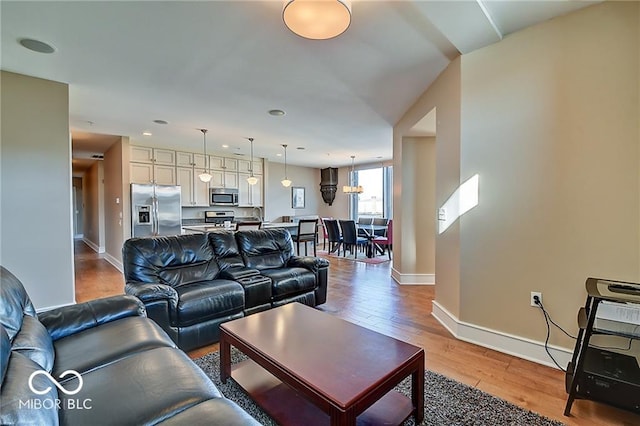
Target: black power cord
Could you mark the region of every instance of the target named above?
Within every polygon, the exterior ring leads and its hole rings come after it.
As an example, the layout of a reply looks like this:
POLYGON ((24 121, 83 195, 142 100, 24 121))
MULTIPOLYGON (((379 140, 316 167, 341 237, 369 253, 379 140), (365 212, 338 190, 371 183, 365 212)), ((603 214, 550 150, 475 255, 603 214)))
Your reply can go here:
POLYGON ((545 350, 551 359, 557 367, 561 370, 566 373, 566 369, 561 366, 555 359, 551 353, 549 349, 548 344, 550 336, 550 322, 554 324, 555 326, 559 328, 566 334, 571 337, 575 339, 575 337, 571 336, 554 322, 551 319, 538 296, 533 296, 534 303, 541 309, 544 315, 546 326, 546 336, 545 340, 544 345, 545 350))
MULTIPOLYGON (((548 343, 550 336, 550 324, 552 324, 564 333, 564 334, 575 340, 578 338, 569 333, 556 323, 552 319, 550 315, 546 310, 543 305, 538 296, 533 296, 534 303, 542 310, 545 319, 547 330, 544 347, 545 347, 545 350, 556 366, 563 371, 566 372, 553 357, 548 347, 548 343)), ((590 346, 600 349, 609 349, 626 351, 631 350, 632 338, 628 338, 628 344, 626 348, 591 345, 590 346)))

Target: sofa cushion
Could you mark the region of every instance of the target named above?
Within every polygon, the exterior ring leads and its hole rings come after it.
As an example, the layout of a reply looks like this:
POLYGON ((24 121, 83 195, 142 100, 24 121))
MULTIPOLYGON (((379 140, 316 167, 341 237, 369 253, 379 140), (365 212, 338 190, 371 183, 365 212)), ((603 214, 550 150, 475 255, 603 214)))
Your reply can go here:
POLYGON ((160 283, 174 286, 215 279, 219 272, 219 267, 213 256, 213 251, 206 234, 183 235, 139 238, 132 238, 126 241, 123 246, 123 268, 126 282, 160 283))
POLYGON ((0 424, 5 425, 58 425, 59 417, 55 402, 58 397, 57 387, 53 385, 45 374, 35 374, 31 380, 31 384, 35 390, 42 391, 48 390, 41 395, 31 391, 29 384, 31 375, 38 371, 42 371, 41 367, 36 363, 19 352, 11 352, 5 376, 0 391, 0 424))
POLYGON ((219 279, 221 280, 205 281, 176 287, 179 297, 177 317, 177 324, 173 324, 182 327, 200 323, 212 319, 222 317, 243 311, 244 305, 244 291, 242 286, 238 283, 234 281, 219 279))
POLYGON ((157 324, 145 317, 127 317, 76 333, 58 340, 54 344, 56 355, 56 361, 52 374, 57 377, 63 372, 69 369, 73 369, 82 374, 101 366, 149 349, 161 347, 175 347, 175 344, 157 324))
MULTIPOLYGON (((154 424, 209 399, 222 397, 217 388, 197 366, 193 364, 185 353, 177 349, 164 347, 145 351, 103 366, 82 375, 83 385, 79 393, 72 395, 60 395, 64 407, 68 399, 84 401, 89 398, 91 409, 83 410, 61 409, 60 414, 61 424, 78 425, 108 424, 113 425, 145 425, 154 424)), ((65 383, 66 388, 75 388, 77 379, 65 383)))
POLYGON ((44 326, 34 317, 25 315, 23 319, 22 327, 14 339, 10 350, 20 352, 38 364, 44 370, 51 372, 54 364, 54 350, 51 337, 44 326))
POLYGON ((261 425, 257 421, 233 402, 224 398, 215 398, 203 402, 179 413, 159 423, 164 426, 181 426, 185 425, 194 426, 208 426, 212 425, 219 426, 238 426, 261 425))
POLYGON ((34 307, 30 299, 21 282, 8 270, 0 265, 0 299, 3 303, 0 303, 0 323, 5 329, 11 342, 21 327, 24 315, 35 316, 36 312, 34 307))
POLYGON ((316 286, 316 279, 315 274, 304 268, 292 268, 262 270, 262 274, 272 279, 272 293, 274 300, 288 295, 296 294, 313 290, 316 286))
POLYGON ((0 323, 0 384, 3 382, 7 368, 10 354, 11 350, 11 344, 9 340, 8 336, 4 327, 0 323))
POLYGON ((246 267, 260 270, 269 269, 282 268, 286 266, 288 261, 293 255, 293 243, 289 232, 285 229, 279 229, 267 229, 256 231, 240 231, 236 232, 236 239, 246 267))
POLYGON ((214 255, 222 271, 232 268, 244 268, 245 266, 237 244, 234 231, 224 231, 222 230, 208 233, 208 237, 214 253, 214 255))

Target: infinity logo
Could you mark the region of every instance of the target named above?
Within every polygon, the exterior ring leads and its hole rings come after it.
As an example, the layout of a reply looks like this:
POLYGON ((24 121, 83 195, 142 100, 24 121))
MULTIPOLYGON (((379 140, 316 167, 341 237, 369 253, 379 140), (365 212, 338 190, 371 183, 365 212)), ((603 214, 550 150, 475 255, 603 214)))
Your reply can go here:
POLYGON ((67 395, 74 395, 78 393, 82 388, 83 384, 83 378, 77 371, 73 370, 66 370, 60 375, 60 379, 70 375, 74 375, 78 380, 78 387, 74 390, 70 391, 66 389, 53 377, 47 372, 43 370, 37 370, 30 375, 28 382, 29 387, 34 394, 43 395, 49 392, 52 388, 49 386, 43 390, 38 390, 34 388, 33 384, 33 380, 35 376, 39 375, 43 375, 47 377, 60 391, 67 395))

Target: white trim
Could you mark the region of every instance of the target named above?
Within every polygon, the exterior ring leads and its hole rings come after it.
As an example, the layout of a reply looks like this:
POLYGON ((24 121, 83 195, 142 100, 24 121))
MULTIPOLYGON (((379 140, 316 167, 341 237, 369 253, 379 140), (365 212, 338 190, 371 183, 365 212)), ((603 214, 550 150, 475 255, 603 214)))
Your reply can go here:
POLYGON ((74 297, 74 301, 71 303, 67 303, 58 305, 50 306, 42 308, 38 308, 36 311, 37 313, 41 313, 47 311, 49 311, 55 309, 73 305, 77 304, 77 303, 74 297))
POLYGON ((123 272, 123 267, 122 262, 119 261, 119 260, 108 253, 104 253, 104 259, 117 269, 118 271, 123 272))
POLYGON ((403 274, 398 271, 392 267, 391 270, 391 276, 398 284, 403 285, 435 285, 435 274, 403 274))
MULTIPOLYGON (((432 315, 450 332, 458 339, 544 365, 554 368, 558 368, 549 357, 544 348, 545 343, 491 329, 459 320, 435 300, 433 302, 432 315)), ((552 355, 561 366, 566 366, 572 356, 572 350, 554 345, 547 345, 552 355)))
POLYGON ((88 239, 86 238, 81 239, 92 249, 96 252, 100 254, 103 253, 105 253, 105 247, 103 246, 99 246, 94 243, 88 239))

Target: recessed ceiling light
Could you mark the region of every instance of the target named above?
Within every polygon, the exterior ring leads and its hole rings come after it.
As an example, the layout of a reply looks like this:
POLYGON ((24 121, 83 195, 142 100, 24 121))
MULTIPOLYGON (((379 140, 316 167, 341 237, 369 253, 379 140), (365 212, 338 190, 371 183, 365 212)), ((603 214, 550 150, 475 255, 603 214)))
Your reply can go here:
POLYGON ((146 132, 143 132, 143 136, 152 136, 152 133, 148 131, 144 131, 146 132))
POLYGON ((377 156, 376 159, 381 159, 384 157, 381 156, 377 156))
POLYGON ((273 110, 269 110, 268 113, 273 116, 283 116, 286 114, 285 111, 278 109, 271 109, 273 110))
POLYGON ((222 148, 229 148, 229 145, 225 144, 224 145, 223 143, 222 148))
POLYGON ((305 150, 305 147, 298 147, 295 149, 300 150, 305 150))
POLYGON ((55 52, 55 48, 52 46, 44 42, 34 39, 24 38, 17 41, 22 45, 22 46, 30 50, 35 52, 49 54, 55 52))
POLYGON ((152 121, 155 122, 153 123, 164 125, 168 124, 168 122, 164 120, 157 119, 152 121))
POLYGON ((280 157, 283 155, 281 153, 277 153, 276 156, 280 157))

